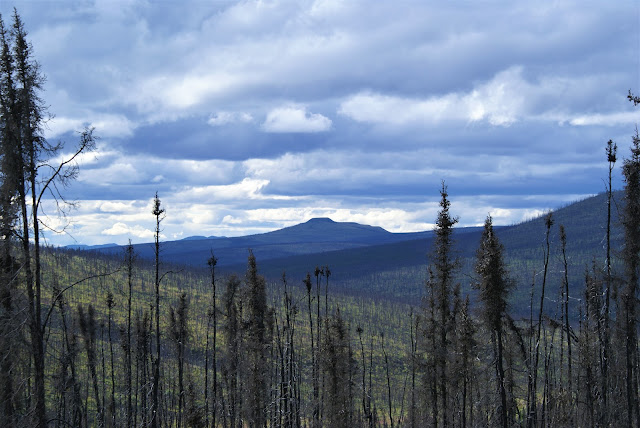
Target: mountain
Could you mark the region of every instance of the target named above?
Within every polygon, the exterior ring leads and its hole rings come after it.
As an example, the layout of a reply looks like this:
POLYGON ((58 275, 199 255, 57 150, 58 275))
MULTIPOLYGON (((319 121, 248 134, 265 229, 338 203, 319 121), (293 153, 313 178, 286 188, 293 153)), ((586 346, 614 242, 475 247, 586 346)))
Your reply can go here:
MULTIPOLYGON (((432 232, 402 233, 391 233, 382 228, 349 222, 336 222, 328 218, 314 218, 304 223, 274 231, 261 234, 230 238, 218 237, 193 237, 180 240, 162 242, 162 256, 164 260, 187 265, 205 266, 212 250, 218 259, 218 267, 235 265, 246 262, 247 253, 250 248, 258 260, 262 261, 289 257, 298 255, 323 253, 331 251, 365 247, 382 244, 413 240, 430 236, 432 232)), ((142 258, 154 258, 154 247, 152 243, 133 245, 136 252, 142 258)), ((120 247, 91 247, 90 249, 108 253, 115 253, 123 251, 120 247)))
MULTIPOLYGON (((204 268, 212 250, 218 259, 217 267, 222 274, 245 272, 248 249, 252 250, 258 261, 261 273, 271 280, 278 281, 284 271, 294 284, 299 284, 308 271, 313 273, 315 266, 329 266, 332 272, 331 279, 332 287, 345 293, 374 295, 380 298, 397 299, 415 303, 423 293, 428 257, 434 235, 431 231, 412 233, 391 233, 382 228, 353 223, 337 222, 327 218, 315 218, 301 224, 266 233, 232 238, 196 237, 161 243, 163 261, 204 268)), ((560 283, 563 270, 560 254, 559 225, 564 225, 567 235, 570 287, 574 296, 582 289, 585 267, 604 260, 604 244, 606 221, 606 194, 599 194, 557 209, 553 213, 554 225, 551 231, 551 262, 549 283, 560 283)), ((532 277, 539 281, 545 237, 544 215, 519 224, 495 228, 505 248, 505 256, 510 268, 511 275, 518 285, 512 299, 515 307, 527 308, 532 277)), ((482 227, 454 229, 455 250, 460 260, 459 280, 466 292, 472 292, 473 267, 482 227)), ((614 197, 612 245, 614 249, 621 246, 622 234, 617 215, 622 198, 622 192, 615 192, 614 197)), ((139 244, 134 246, 139 257, 153 259, 153 244, 139 244)), ((117 253, 123 250, 119 247, 96 248, 102 253, 117 253)))
POLYGON ((82 244, 70 245, 63 247, 67 249, 78 250, 99 250, 111 247, 121 247, 117 244, 113 243, 107 243, 109 244, 93 245, 84 245, 82 244))
POLYGON ((227 237, 208 236, 210 237, 202 236, 191 236, 180 239, 183 241, 203 240, 204 239, 222 239, 227 237))
MULTIPOLYGON (((426 263, 426 256, 430 246, 432 231, 409 233, 392 233, 382 228, 350 222, 336 222, 328 218, 314 218, 306 222, 267 233, 236 237, 213 237, 195 236, 176 241, 161 242, 162 256, 165 261, 195 266, 205 266, 212 250, 218 259, 218 267, 230 271, 246 263, 248 249, 252 250, 259 262, 270 260, 271 269, 290 270, 299 265, 310 265, 309 260, 319 260, 311 264, 345 265, 345 275, 351 276, 356 272, 380 271, 400 267, 426 263)), ((606 194, 602 193, 568 205, 553 212, 554 226, 551 238, 555 245, 558 241, 558 225, 564 224, 568 239, 568 249, 571 254, 579 254, 583 257, 598 251, 602 247, 606 221, 606 194)), ((515 255, 519 259, 533 257, 539 253, 544 239, 544 215, 516 225, 495 227, 509 255, 515 255)), ((474 257, 482 227, 455 228, 458 254, 463 258, 474 257)), ((88 249, 108 253, 119 253, 123 248, 112 244, 91 247, 76 245, 73 249, 88 249)), ((135 244, 134 249, 140 257, 153 259, 153 243, 135 244)), ((618 205, 614 205, 613 215, 613 242, 620 242, 623 234, 617 224, 618 205)), ((622 192, 614 192, 615 201, 622 201, 622 192)))
MULTIPOLYGON (((419 238, 312 254, 301 254, 280 258, 274 258, 260 264, 261 273, 273 280, 278 280, 284 271, 292 284, 300 284, 307 272, 313 273, 315 266, 329 266, 332 272, 331 279, 332 287, 346 293, 372 295, 382 299, 395 299, 416 304, 424 293, 424 282, 427 277, 427 266, 432 243, 432 234, 427 233, 413 236, 419 238)), ((571 295, 579 296, 583 290, 585 268, 592 266, 593 262, 604 264, 604 245, 606 234, 606 194, 599 194, 560 208, 552 213, 554 224, 550 232, 551 254, 548 282, 554 294, 561 282, 564 269, 562 265, 559 232, 559 226, 564 225, 567 237, 567 249, 571 295)), ((510 268, 510 275, 517 285, 511 297, 514 314, 523 314, 529 304, 532 278, 539 285, 543 261, 543 252, 545 240, 545 215, 514 225, 494 228, 505 248, 505 258, 510 268)), ((479 244, 482 228, 454 228, 455 251, 460 260, 460 269, 458 279, 463 286, 463 291, 473 294, 472 284, 476 250, 479 244)), ((617 202, 612 210, 612 248, 617 249, 621 248, 623 236, 618 217, 619 206, 622 200, 622 192, 616 192, 613 199, 617 202)), ((221 268, 222 273, 242 272, 247 268, 244 260, 236 264, 221 268)), ((578 305, 572 301, 574 315, 578 305)))

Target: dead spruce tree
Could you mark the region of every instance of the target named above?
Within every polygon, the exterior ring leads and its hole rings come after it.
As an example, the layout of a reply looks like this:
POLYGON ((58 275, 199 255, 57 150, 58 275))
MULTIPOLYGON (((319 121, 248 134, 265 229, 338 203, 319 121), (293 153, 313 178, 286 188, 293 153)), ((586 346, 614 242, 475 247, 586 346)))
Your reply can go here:
POLYGON ((155 262, 154 267, 155 279, 154 283, 155 299, 155 345, 156 351, 153 363, 152 403, 151 416, 151 427, 155 428, 161 425, 159 421, 160 413, 160 399, 159 395, 160 381, 161 347, 160 320, 160 283, 161 279, 159 275, 160 261, 160 224, 164 217, 165 211, 161 206, 161 202, 156 192, 153 202, 152 214, 155 218, 154 249, 155 262))

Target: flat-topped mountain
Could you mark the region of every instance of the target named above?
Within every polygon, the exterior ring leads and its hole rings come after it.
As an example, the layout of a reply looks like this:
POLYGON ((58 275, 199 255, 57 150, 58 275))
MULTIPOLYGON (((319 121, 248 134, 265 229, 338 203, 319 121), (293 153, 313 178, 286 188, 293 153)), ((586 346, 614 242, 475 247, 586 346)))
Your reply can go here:
MULTIPOLYGON (((433 232, 392 233, 382 228, 349 222, 337 222, 327 218, 314 218, 303 223, 267 233, 238 237, 193 237, 177 241, 161 242, 161 256, 163 261, 205 268, 212 251, 218 259, 218 268, 221 273, 244 273, 249 248, 256 255, 261 273, 275 281, 286 271, 288 277, 297 282, 319 265, 330 265, 333 285, 347 292, 372 294, 382 298, 389 297, 414 302, 423 292, 428 256, 431 250, 433 232)), ((604 259, 603 245, 606 225, 606 194, 599 194, 560 208, 553 212, 554 225, 551 232, 552 269, 550 282, 560 283, 559 272, 563 271, 559 264, 559 225, 564 225, 566 231, 570 281, 572 290, 582 289, 585 266, 604 259)), ((512 294, 517 308, 527 307, 531 278, 541 267, 545 233, 544 216, 515 225, 495 227, 505 249, 505 256, 510 266, 511 275, 525 290, 512 294)), ((461 282, 467 288, 472 281, 475 253, 479 243, 482 227, 454 228, 454 248, 461 261, 461 282)), ((615 192, 614 197, 612 246, 620 248, 622 237, 617 214, 623 199, 622 192, 615 192)), ((153 243, 135 245, 135 251, 142 258, 153 259, 153 243)), ((122 246, 86 248, 104 253, 122 253, 122 246)))
MULTIPOLYGON (((218 266, 227 266, 245 262, 250 248, 260 261, 305 254, 310 254, 370 246, 418 239, 430 236, 432 232, 400 233, 392 233, 380 227, 371 226, 350 222, 337 222, 327 218, 313 218, 307 222, 266 233, 237 237, 213 237, 195 236, 176 241, 165 241, 161 243, 163 259, 172 262, 205 267, 212 250, 218 259, 218 266)), ((139 256, 145 258, 153 258, 153 243, 135 244, 134 249, 139 256)), ((98 246, 83 248, 108 253, 116 253, 123 250, 118 246, 98 246)))

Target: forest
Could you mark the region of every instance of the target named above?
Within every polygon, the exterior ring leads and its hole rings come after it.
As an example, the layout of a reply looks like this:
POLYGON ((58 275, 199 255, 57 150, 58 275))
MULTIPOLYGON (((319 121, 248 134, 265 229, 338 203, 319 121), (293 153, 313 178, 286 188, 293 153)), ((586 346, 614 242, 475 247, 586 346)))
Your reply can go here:
MULTIPOLYGON (((331 266, 309 266, 307 276, 268 281, 260 274, 260 263, 249 249, 244 273, 219 275, 213 250, 199 270, 162 260, 161 224, 168 215, 157 193, 148 214, 155 220, 153 259, 139 258, 131 244, 123 252, 109 255, 45 246, 41 241, 47 218, 41 207, 45 200, 54 200, 61 211, 72 207, 63 193, 78 175, 78 156, 93 149, 97 137, 91 127, 83 130, 74 149, 46 140, 43 129, 49 116, 42 92, 44 77, 31 48, 24 24, 16 11, 9 26, 0 18, 0 417, 7 427, 427 427, 636 427, 640 425, 638 329, 638 286, 640 270, 640 137, 636 129, 629 152, 619 162, 616 142, 604 143, 603 174, 607 174, 605 243, 584 269, 582 289, 570 294, 566 233, 551 212, 544 216, 542 257, 529 284, 512 272, 491 217, 487 216, 470 271, 463 275, 454 232, 459 219, 453 214, 446 183, 442 183, 432 247, 423 249, 428 255, 422 299, 411 304, 342 294, 333 289, 331 266), (612 173, 619 163, 624 180, 619 216, 623 235, 619 247, 612 242, 612 173), (559 282, 549 274, 552 230, 558 230, 563 273, 559 282), (509 310, 515 289, 529 289, 528 317, 515 317, 509 310), (577 316, 570 314, 569 302, 580 302, 577 316), (474 289, 473 298, 462 290, 474 289)), ((637 107, 640 98, 629 92, 627 99, 637 107)))

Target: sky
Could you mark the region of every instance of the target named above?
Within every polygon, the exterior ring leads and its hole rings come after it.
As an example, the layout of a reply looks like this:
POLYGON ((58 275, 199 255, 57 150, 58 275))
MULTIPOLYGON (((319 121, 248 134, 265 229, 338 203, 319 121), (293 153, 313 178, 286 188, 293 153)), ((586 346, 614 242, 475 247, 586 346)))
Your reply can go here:
MULTIPOLYGON (((605 144, 610 139, 617 143, 620 160, 628 155, 640 110, 625 99, 629 90, 640 93, 640 4, 636 1, 469 1, 435 2, 404 0, 294 0, 250 1, 158 0, 0 1, 1 18, 10 25, 14 6, 23 19, 35 57, 47 79, 41 95, 53 117, 45 125, 45 135, 51 142, 64 141, 65 149, 49 162, 60 161, 73 152, 83 126, 93 126, 99 139, 96 150, 79 158, 80 175, 62 194, 77 205, 61 218, 52 200, 45 201, 46 242, 53 245, 151 242, 154 236, 151 202, 156 191, 166 211, 161 238, 172 241, 190 236, 237 236, 270 231, 320 217, 379 226, 393 232, 429 231, 435 222, 442 183, 446 184, 454 213, 462 226, 480 225, 490 213, 496 224, 513 224, 604 190, 607 171, 605 144)), ((619 167, 614 173, 614 188, 623 187, 619 167)))

